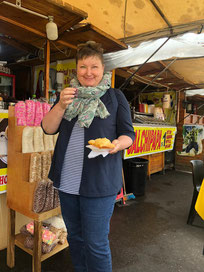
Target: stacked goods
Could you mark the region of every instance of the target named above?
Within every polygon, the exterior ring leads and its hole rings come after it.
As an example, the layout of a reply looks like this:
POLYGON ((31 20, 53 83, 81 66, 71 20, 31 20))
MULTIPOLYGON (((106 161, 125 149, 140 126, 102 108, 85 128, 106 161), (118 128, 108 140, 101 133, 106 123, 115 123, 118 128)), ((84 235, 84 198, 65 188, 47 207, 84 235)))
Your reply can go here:
POLYGON ((21 125, 25 127, 22 128, 22 153, 30 153, 29 160, 29 182, 34 183, 33 200, 32 210, 36 213, 44 212, 58 207, 60 204, 58 192, 53 186, 53 182, 47 178, 48 176, 51 164, 52 156, 55 145, 57 140, 58 134, 54 135, 49 135, 45 134, 40 126, 43 117, 50 109, 50 105, 47 103, 42 103, 38 101, 26 100, 25 103, 21 101, 15 105, 15 115, 17 119, 17 125, 21 125))
MULTIPOLYGON (((67 240, 67 231, 63 220, 61 216, 55 216, 53 217, 48 219, 42 222, 42 252, 43 254, 48 253, 53 250, 58 243, 60 244, 64 244, 67 240)), ((22 226, 20 230, 21 234, 23 234, 25 237, 24 241, 24 245, 26 248, 33 249, 34 245, 34 236, 33 238, 34 232, 34 225, 33 221, 32 221, 27 224, 22 226)))
POLYGON ((19 101, 15 106, 15 115, 17 119, 17 126, 26 126, 26 105, 23 101, 19 101))
POLYGON ((51 180, 47 179, 48 180, 41 180, 36 183, 36 188, 34 193, 33 204, 33 211, 37 213, 44 212, 55 208, 59 206, 60 204, 58 192, 55 188, 54 190, 53 184, 51 180))
POLYGON ((53 151, 55 146, 58 135, 59 134, 53 135, 48 135, 44 133, 41 127, 28 127, 30 126, 23 128, 22 139, 22 153, 42 152, 45 151, 53 151))
POLYGON ((15 115, 17 119, 17 125, 20 126, 40 126, 42 120, 46 113, 50 110, 51 106, 50 104, 44 102, 42 103, 38 101, 28 100, 24 101, 26 102, 20 101, 15 105, 15 115))

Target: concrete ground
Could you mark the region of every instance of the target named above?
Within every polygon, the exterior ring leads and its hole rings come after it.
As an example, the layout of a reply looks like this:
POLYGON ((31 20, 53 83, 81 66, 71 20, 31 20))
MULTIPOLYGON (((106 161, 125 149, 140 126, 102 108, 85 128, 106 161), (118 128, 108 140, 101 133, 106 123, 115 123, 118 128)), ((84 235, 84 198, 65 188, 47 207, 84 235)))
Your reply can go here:
MULTIPOLYGON (((179 172, 172 170, 166 170, 165 175, 158 173, 152 175, 151 180, 147 180, 146 193, 144 197, 138 197, 134 200, 130 200, 126 203, 130 205, 120 207, 116 204, 111 223, 110 244, 111 244, 113 263, 113 272, 204 272, 204 257, 202 254, 204 243, 204 222, 197 215, 193 226, 186 225, 186 222, 191 202, 192 194, 193 190, 191 174, 179 172)), ((71 272, 73 271, 69 254, 69 249, 65 249, 42 263, 42 272, 71 272)), ((0 272, 12 271, 19 272, 31 272, 32 262, 31 256, 16 247, 16 263, 15 268, 11 269, 7 268, 6 263, 6 250, 0 251, 0 272)))

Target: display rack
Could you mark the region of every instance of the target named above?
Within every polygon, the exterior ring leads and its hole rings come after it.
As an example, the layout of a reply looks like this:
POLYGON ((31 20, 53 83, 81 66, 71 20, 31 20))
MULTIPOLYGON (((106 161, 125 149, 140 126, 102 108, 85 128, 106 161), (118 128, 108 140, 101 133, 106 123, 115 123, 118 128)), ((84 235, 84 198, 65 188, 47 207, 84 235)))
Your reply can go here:
POLYGON ((7 258, 7 265, 11 268, 15 266, 15 245, 19 247, 26 252, 32 255, 32 271, 37 272, 41 271, 41 262, 67 247, 68 243, 61 245, 58 244, 50 253, 43 254, 41 250, 42 242, 42 221, 61 213, 60 207, 41 213, 36 213, 32 211, 34 192, 36 184, 34 183, 30 183, 29 179, 30 153, 22 154, 22 134, 24 126, 16 126, 15 109, 13 106, 9 106, 8 133, 8 171, 7 178, 8 176, 7 191, 7 204, 9 209, 8 214, 8 235, 7 258), (24 236, 21 234, 15 234, 15 216, 16 212, 20 213, 34 221, 34 249, 30 250, 24 246, 24 236))

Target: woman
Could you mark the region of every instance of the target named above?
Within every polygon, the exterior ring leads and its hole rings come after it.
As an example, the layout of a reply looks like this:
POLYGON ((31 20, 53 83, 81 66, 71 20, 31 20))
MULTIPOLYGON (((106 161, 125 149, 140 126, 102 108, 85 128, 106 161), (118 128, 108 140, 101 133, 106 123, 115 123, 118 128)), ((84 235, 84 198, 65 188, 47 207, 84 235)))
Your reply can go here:
POLYGON ((65 88, 61 93, 50 112, 45 116, 42 122, 42 127, 46 133, 51 134, 59 133, 50 171, 49 177, 53 182, 55 187, 59 189, 59 193, 62 213, 68 232, 68 239, 73 266, 77 272, 88 271, 99 272, 108 272, 112 271, 111 255, 108 238, 110 219, 112 215, 116 197, 122 186, 122 163, 120 151, 130 146, 134 139, 134 132, 131 121, 131 117, 128 103, 121 91, 110 88, 111 82, 111 73, 104 74, 103 50, 99 44, 90 41, 85 44, 79 46, 76 57, 77 71, 77 79, 72 79, 70 88, 65 88), (90 151, 86 146, 89 140, 107 137, 115 146, 106 157, 100 156, 91 159, 87 158, 90 151))

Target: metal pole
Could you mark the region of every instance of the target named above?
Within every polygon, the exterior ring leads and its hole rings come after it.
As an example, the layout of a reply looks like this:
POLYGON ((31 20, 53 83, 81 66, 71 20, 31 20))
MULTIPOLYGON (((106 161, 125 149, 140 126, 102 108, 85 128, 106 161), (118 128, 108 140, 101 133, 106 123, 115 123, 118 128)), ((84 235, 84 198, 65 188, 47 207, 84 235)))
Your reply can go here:
POLYGON ((160 49, 167 43, 170 38, 169 36, 163 43, 164 44, 162 44, 152 53, 153 54, 149 56, 151 57, 148 57, 146 61, 137 68, 139 69, 136 69, 134 73, 127 79, 125 81, 119 88, 120 90, 121 88, 121 90, 125 88, 133 76, 147 63, 160 49))
MULTIPOLYGON (((163 73, 179 58, 176 58, 168 64, 165 68, 166 69, 164 69, 155 76, 150 83, 145 86, 137 95, 135 98, 134 98, 135 100, 139 95, 141 93, 148 88, 151 84, 152 83, 163 73)), ((133 99, 132 100, 130 101, 133 101, 133 99)))
POLYGON ((36 12, 30 10, 22 7, 21 4, 21 3, 18 5, 5 1, 2 2, 2 3, 13 7, 21 10, 28 13, 39 16, 40 17, 45 19, 49 19, 48 16, 46 16, 36 12))

